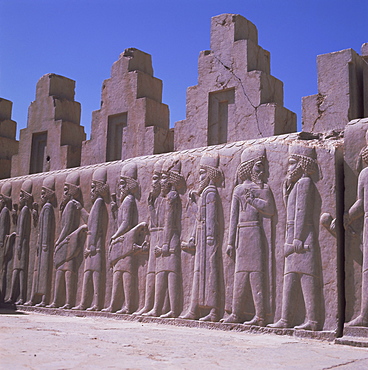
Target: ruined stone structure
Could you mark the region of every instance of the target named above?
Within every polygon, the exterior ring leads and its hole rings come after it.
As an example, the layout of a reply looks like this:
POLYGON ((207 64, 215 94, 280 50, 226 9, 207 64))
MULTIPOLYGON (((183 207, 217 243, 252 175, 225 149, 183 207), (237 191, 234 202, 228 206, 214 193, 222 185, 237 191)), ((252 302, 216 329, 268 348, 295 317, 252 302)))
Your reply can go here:
MULTIPOLYGON (((161 82, 153 77, 150 56, 135 49, 127 49, 113 66, 111 78, 104 82, 101 109, 93 113, 91 141, 84 141, 83 129, 79 124, 79 104, 73 101, 74 82, 61 76, 45 75, 37 85, 36 101, 31 104, 27 129, 22 130, 19 151, 12 159, 12 177, 0 180, 0 252, 2 301, 17 302, 22 309, 60 310, 73 308, 80 315, 86 311, 104 311, 104 315, 125 315, 130 319, 158 321, 170 319, 179 325, 201 325, 322 338, 332 340, 343 335, 345 344, 350 336, 368 338, 368 231, 367 218, 368 116, 368 44, 363 44, 361 57, 350 49, 318 57, 319 75, 318 95, 303 99, 303 132, 295 133, 295 115, 282 106, 282 83, 269 74, 269 54, 258 46, 255 26, 239 15, 224 14, 213 18, 211 28, 211 51, 201 53, 199 64, 199 84, 188 89, 187 119, 175 124, 175 152, 173 148, 173 133, 168 126, 168 107, 161 103, 161 82), (78 133, 69 142, 71 127, 78 133), (130 145, 135 142, 142 144, 137 151, 130 145), (329 63, 333 64, 334 73, 330 73, 329 63)), ((0 100, 1 132, 8 133, 9 153, 17 146, 14 137, 14 122, 10 121, 11 102, 0 100)))

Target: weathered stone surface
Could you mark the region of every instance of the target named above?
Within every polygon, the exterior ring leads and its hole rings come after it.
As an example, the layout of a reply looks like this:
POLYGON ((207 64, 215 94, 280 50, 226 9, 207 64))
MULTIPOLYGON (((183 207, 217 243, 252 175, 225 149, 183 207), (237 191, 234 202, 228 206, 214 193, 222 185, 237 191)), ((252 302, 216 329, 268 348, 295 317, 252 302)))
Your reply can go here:
POLYGON ((18 152, 18 141, 16 141, 16 122, 11 119, 12 106, 12 102, 6 99, 0 98, 0 177, 1 179, 10 177, 11 171, 11 160, 12 156, 18 152))
POLYGON ((302 123, 303 131, 316 132, 324 132, 335 129, 340 130, 344 129, 345 125, 351 120, 364 117, 368 115, 368 109, 366 95, 367 83, 368 65, 364 59, 351 49, 348 49, 340 51, 317 56, 318 82, 318 94, 305 97, 302 100, 302 123))
POLYGON ((38 80, 36 91, 36 100, 29 106, 27 128, 20 130, 19 153, 13 156, 11 172, 12 177, 33 173, 49 171, 80 166, 81 144, 85 137, 84 129, 80 124, 80 104, 74 101, 74 94, 75 82, 65 77, 54 74, 46 74, 38 80))
POLYGON ((99 163, 143 155, 167 152, 173 150, 173 135, 169 128, 169 111, 167 105, 162 103, 162 81, 154 77, 150 55, 139 50, 132 48, 124 51, 113 65, 111 71, 111 77, 103 82, 101 101, 101 108, 92 114, 92 122, 91 139, 83 143, 82 154, 82 165, 99 163), (140 145, 136 145, 136 141, 139 137, 140 145))
POLYGON ((175 124, 175 149, 178 150, 263 137, 296 131, 296 117, 294 113, 283 107, 283 83, 270 75, 270 53, 258 46, 258 34, 255 25, 240 15, 224 14, 212 18, 211 23, 211 50, 200 53, 198 64, 198 85, 189 87, 187 91, 187 104, 186 119, 175 124))

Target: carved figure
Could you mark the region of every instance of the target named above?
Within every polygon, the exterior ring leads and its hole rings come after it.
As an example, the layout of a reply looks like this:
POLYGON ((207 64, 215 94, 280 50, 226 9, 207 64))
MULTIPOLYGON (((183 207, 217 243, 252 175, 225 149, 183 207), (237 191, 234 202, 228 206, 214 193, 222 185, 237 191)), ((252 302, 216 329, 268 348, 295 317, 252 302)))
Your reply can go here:
POLYGON ((190 193, 190 199, 198 205, 196 221, 192 236, 187 243, 182 243, 182 249, 185 251, 195 251, 195 260, 191 298, 189 310, 185 315, 180 317, 184 319, 199 319, 201 321, 218 321, 219 291, 219 278, 218 253, 219 249, 218 220, 218 214, 220 203, 220 199, 216 185, 222 178, 222 174, 218 167, 218 156, 203 155, 201 159, 199 173, 199 187, 197 191, 190 193), (209 313, 203 317, 199 318, 199 309, 209 309, 209 313))
POLYGON ((74 281, 74 276, 76 272, 76 259, 83 248, 85 232, 87 231, 87 225, 79 226, 81 216, 86 223, 85 215, 82 211, 83 207, 79 200, 80 195, 79 176, 79 172, 73 172, 68 175, 65 181, 64 188, 64 193, 62 201, 60 205, 61 217, 61 232, 55 244, 54 257, 54 264, 56 269, 54 289, 54 295, 53 302, 46 307, 55 308, 59 307, 58 302, 61 298, 61 290, 63 282, 65 282, 65 304, 60 308, 65 309, 72 309, 73 290, 75 286, 74 281))
POLYGON ((164 226, 159 224, 158 213, 158 203, 160 202, 161 184, 160 184, 163 161, 159 159, 154 165, 153 176, 152 174, 151 190, 148 199, 148 204, 150 217, 149 232, 149 254, 147 266, 145 297, 145 303, 143 308, 135 313, 138 315, 149 312, 154 307, 155 287, 156 256, 155 255, 154 246, 158 245, 159 238, 164 226))
POLYGON ((100 288, 101 276, 105 254, 104 253, 107 224, 107 211, 104 199, 108 192, 108 185, 106 184, 107 172, 105 168, 98 168, 93 174, 90 194, 93 205, 88 216, 88 227, 86 247, 84 253, 85 262, 84 269, 84 273, 81 303, 72 309, 80 310, 95 311, 100 310, 100 288), (93 299, 92 306, 87 309, 87 303, 89 288, 91 281, 93 286, 93 299))
POLYGON ((11 215, 11 210, 12 206, 11 193, 12 187, 10 182, 8 182, 3 185, 1 189, 0 200, 0 252, 2 255, 1 292, 1 300, 4 299, 6 294, 8 263, 10 261, 12 252, 12 244, 11 246, 10 241, 11 215))
MULTIPOLYGON (((359 218, 364 217, 363 230, 363 243, 362 250, 363 254, 362 275, 361 307, 360 314, 354 319, 350 321, 347 325, 352 326, 368 326, 368 219, 367 215, 368 209, 368 198, 367 194, 368 190, 368 167, 365 167, 360 173, 358 178, 357 195, 357 200, 351 207, 344 217, 344 228, 354 234, 356 232, 351 228, 351 223, 359 218)), ((362 161, 366 166, 368 163, 368 145, 359 153, 359 161, 362 161)), ((368 131, 366 135, 367 145, 368 143, 368 131)))
POLYGON ((163 318, 172 318, 178 316, 179 291, 180 277, 180 250, 181 212, 181 202, 178 190, 184 186, 185 182, 183 177, 180 173, 181 169, 181 164, 179 160, 175 158, 166 159, 163 165, 161 179, 161 195, 157 204, 157 221, 158 227, 163 227, 158 232, 157 244, 154 248, 156 260, 155 299, 154 306, 152 310, 145 314, 148 316, 159 316, 163 318), (162 310, 166 294, 168 290, 169 304, 170 307, 167 313, 162 314, 162 310))
MULTIPOLYGON (((121 204, 118 210, 118 230, 111 236, 109 251, 109 261, 113 268, 113 283, 111 300, 109 306, 101 311, 106 312, 115 312, 119 314, 129 314, 133 312, 132 304, 134 269, 133 263, 134 261, 134 254, 144 248, 137 243, 142 229, 147 230, 146 222, 138 225, 138 214, 135 195, 139 185, 137 181, 137 165, 134 163, 127 163, 122 168, 119 182, 120 200, 121 204), (116 306, 120 288, 123 287, 124 301, 123 307, 118 312, 116 306)), ((117 204, 112 204, 113 208, 117 204)))
POLYGON ((32 180, 26 180, 21 187, 19 199, 20 212, 18 217, 13 258, 13 268, 11 286, 10 297, 7 302, 22 305, 26 298, 26 287, 30 237, 31 227, 31 212, 33 200, 32 191, 32 180), (16 301, 18 290, 19 292, 19 299, 16 301))
POLYGON ((245 300, 246 286, 250 285, 255 311, 254 317, 243 324, 265 326, 265 299, 267 268, 266 258, 267 242, 264 237, 263 218, 271 218, 276 210, 272 193, 264 178, 266 155, 263 145, 247 147, 241 155, 241 162, 237 170, 237 178, 242 183, 235 187, 232 198, 229 231, 229 239, 226 253, 231 257, 235 257, 235 271, 233 291, 232 312, 223 322, 228 323, 240 323, 245 300))
POLYGON ((55 216, 54 209, 56 201, 55 194, 55 180, 54 176, 49 176, 44 179, 41 192, 42 209, 38 221, 38 236, 33 276, 32 290, 30 300, 24 304, 27 305, 34 305, 37 296, 41 296, 41 302, 35 305, 38 307, 46 307, 46 300, 50 290, 50 285, 51 279, 50 274, 52 265, 51 261, 54 243, 55 231, 55 216))
POLYGON ((285 265, 284 270, 281 320, 267 326, 278 328, 291 328, 291 317, 295 306, 293 301, 295 296, 293 295, 294 289, 297 285, 301 286, 303 296, 305 304, 306 318, 303 324, 294 327, 295 329, 318 330, 316 300, 316 291, 318 280, 316 245, 317 241, 314 228, 313 211, 313 204, 315 197, 315 186, 310 176, 318 168, 314 148, 293 145, 289 147, 288 172, 283 186, 286 209, 286 232, 284 248, 285 265))

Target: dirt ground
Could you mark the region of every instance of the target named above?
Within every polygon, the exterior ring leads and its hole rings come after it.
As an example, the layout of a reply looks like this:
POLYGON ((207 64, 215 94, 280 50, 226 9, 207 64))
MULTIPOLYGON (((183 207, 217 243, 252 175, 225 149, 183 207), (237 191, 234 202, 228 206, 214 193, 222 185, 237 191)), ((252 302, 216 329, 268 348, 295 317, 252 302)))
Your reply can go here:
POLYGON ((368 349, 349 347, 321 341, 274 335, 251 334, 242 332, 231 332, 145 323, 89 317, 71 317, 16 312, 0 314, 0 369, 183 369, 349 369, 368 369, 368 349))

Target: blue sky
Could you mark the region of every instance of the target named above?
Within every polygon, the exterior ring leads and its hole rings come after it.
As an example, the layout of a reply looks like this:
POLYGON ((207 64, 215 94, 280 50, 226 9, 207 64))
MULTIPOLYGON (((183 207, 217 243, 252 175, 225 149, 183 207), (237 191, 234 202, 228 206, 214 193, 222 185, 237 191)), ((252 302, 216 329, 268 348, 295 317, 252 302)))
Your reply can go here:
POLYGON ((119 0, 0 0, 0 97, 13 101, 13 118, 18 124, 18 130, 26 127, 28 106, 35 98, 35 86, 40 77, 47 73, 56 73, 76 80, 76 100, 82 104, 82 123, 89 137, 92 111, 99 109, 101 88, 103 80, 110 77, 110 68, 125 48, 134 47, 151 54, 155 76, 164 82, 163 102, 169 105, 171 127, 177 121, 185 118, 186 87, 197 84, 197 62, 199 51, 209 49, 211 17, 223 13, 241 14, 257 26, 260 45, 271 53, 271 74, 284 82, 284 106, 297 113, 300 130, 301 114, 301 97, 317 93, 316 55, 351 48, 360 53, 361 44, 368 41, 368 0, 289 0, 241 0, 166 0, 119 0))

